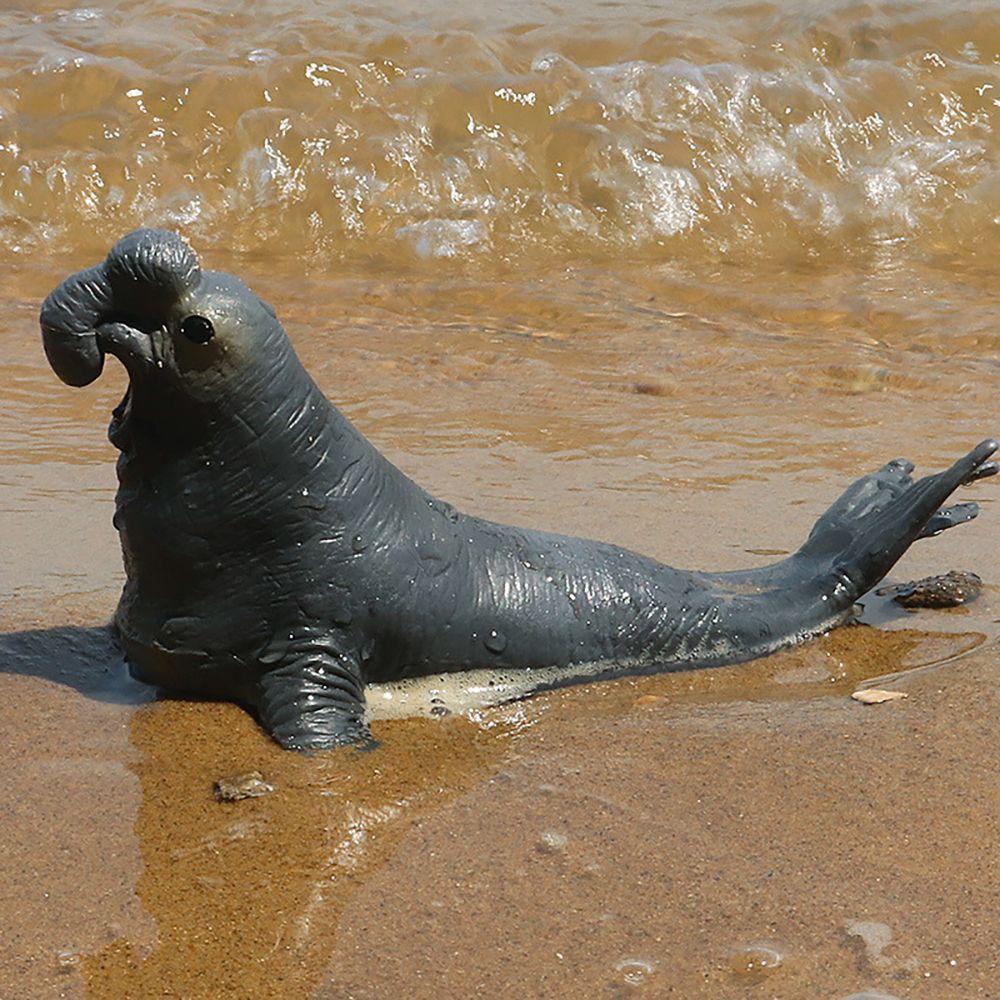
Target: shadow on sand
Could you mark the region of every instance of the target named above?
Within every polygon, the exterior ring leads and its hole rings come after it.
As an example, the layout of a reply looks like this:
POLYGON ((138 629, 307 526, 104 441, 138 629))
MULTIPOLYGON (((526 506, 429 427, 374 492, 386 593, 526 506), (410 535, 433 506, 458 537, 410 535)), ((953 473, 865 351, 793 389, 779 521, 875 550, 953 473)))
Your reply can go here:
POLYGON ((141 704, 157 697, 157 691, 135 680, 130 676, 122 653, 109 626, 82 626, 69 625, 43 629, 31 629, 0 634, 0 673, 37 677, 69 687, 91 699, 114 704, 141 704))

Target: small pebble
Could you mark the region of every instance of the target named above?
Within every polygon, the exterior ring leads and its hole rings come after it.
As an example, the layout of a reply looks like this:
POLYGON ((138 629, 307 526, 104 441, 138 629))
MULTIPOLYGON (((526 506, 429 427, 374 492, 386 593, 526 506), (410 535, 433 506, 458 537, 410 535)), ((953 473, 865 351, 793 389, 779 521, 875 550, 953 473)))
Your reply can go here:
POLYGON ((552 831, 546 831, 541 834, 536 844, 536 849, 539 853, 548 854, 557 854, 565 852, 568 844, 568 839, 565 835, 552 831))
POLYGON ((908 693, 900 691, 874 688, 860 689, 852 693, 851 698, 863 704, 869 705, 880 704, 891 701, 904 699, 908 697, 908 693))
POLYGON ((669 395, 671 391, 670 387, 666 384, 661 382, 645 381, 637 381, 632 385, 633 392, 640 395, 663 396, 669 395))
POLYGON ((218 779, 214 784, 214 792, 218 802, 235 802, 243 799, 260 797, 275 791, 274 786, 264 780, 260 772, 254 771, 218 779))

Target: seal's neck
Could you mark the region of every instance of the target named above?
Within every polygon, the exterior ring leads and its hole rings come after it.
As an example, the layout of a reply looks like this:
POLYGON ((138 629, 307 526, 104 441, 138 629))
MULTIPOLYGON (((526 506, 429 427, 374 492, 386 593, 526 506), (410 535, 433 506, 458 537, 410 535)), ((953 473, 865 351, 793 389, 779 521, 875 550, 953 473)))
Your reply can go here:
POLYGON ((113 418, 108 437, 123 452, 119 465, 119 529, 148 530, 140 520, 159 522, 157 531, 168 529, 174 520, 187 531, 195 522, 216 535, 235 536, 248 524, 259 525, 269 514, 287 521, 289 508, 301 497, 334 502, 363 501, 364 484, 376 474, 383 475, 393 468, 322 394, 285 340, 268 353, 266 363, 248 367, 230 380, 216 398, 192 398, 167 385, 135 379, 113 418), (144 494, 145 502, 128 516, 138 494, 144 494))
MULTIPOLYGON (((164 644, 165 621, 199 619, 220 648, 243 643, 254 630, 267 633, 273 622, 289 616, 284 604, 302 592, 290 577, 315 573, 322 564, 335 576, 338 559, 349 558, 357 525, 371 523, 373 511, 419 508, 424 493, 377 452, 319 390, 290 349, 265 370, 252 372, 217 402, 150 397, 135 383, 113 422, 111 437, 122 451, 115 522, 121 536, 127 581, 117 618, 121 629, 134 638, 164 644), (172 425, 171 407, 188 407, 172 425)), ((380 525, 398 520, 379 518, 380 525)))

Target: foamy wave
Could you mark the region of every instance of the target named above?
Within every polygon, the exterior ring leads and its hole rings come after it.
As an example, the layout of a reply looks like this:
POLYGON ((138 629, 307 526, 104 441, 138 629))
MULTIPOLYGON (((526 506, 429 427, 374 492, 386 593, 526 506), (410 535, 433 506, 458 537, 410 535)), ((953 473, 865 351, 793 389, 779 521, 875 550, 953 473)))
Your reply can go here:
POLYGON ((571 257, 722 258, 911 252, 969 255, 995 245, 1000 209, 995 123, 1000 100, 1000 13, 994 4, 842 8, 819 16, 794 6, 700 7, 674 19, 652 19, 644 6, 632 21, 580 7, 522 12, 464 28, 444 9, 385 20, 273 3, 268 11, 230 17, 234 11, 147 3, 112 12, 96 8, 34 15, 0 14, 7 50, 0 63, 0 236, 17 253, 54 243, 102 247, 124 230, 143 223, 169 224, 204 244, 245 251, 267 249, 324 259, 511 259, 539 254, 571 257))

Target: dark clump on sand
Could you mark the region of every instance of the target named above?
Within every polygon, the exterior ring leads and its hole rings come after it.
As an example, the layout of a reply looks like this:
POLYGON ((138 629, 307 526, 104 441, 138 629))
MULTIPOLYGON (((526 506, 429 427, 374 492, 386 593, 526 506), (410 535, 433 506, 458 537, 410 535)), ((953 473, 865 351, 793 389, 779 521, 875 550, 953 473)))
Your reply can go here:
POLYGON ((953 607, 968 603, 978 598, 982 590, 982 581, 979 576, 970 572, 952 570, 945 574, 927 577, 922 579, 882 588, 877 591, 879 596, 891 596, 895 602, 908 609, 937 609, 953 607))

